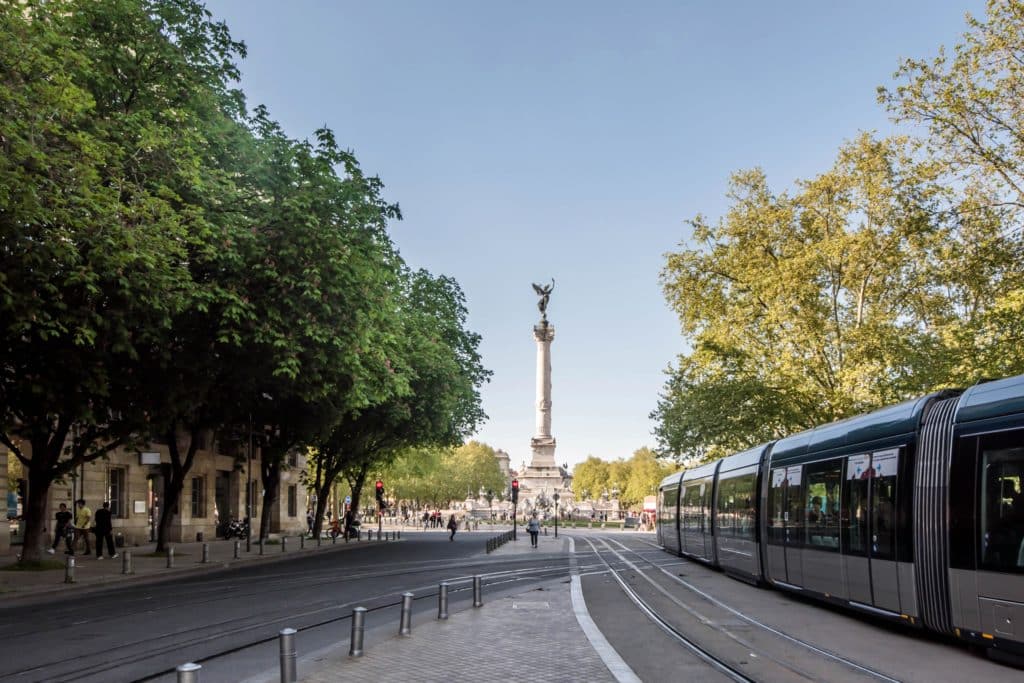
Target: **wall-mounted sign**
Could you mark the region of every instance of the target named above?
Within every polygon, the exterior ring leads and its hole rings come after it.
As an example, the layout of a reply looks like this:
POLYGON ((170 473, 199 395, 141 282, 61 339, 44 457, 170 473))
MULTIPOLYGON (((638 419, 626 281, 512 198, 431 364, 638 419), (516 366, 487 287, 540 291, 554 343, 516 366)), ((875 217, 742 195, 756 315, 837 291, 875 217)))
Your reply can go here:
POLYGON ((158 452, 140 452, 140 465, 159 465, 161 462, 161 454, 158 452))
POLYGON ((134 501, 134 508, 133 512, 137 514, 144 514, 146 511, 146 501, 142 500, 134 501))

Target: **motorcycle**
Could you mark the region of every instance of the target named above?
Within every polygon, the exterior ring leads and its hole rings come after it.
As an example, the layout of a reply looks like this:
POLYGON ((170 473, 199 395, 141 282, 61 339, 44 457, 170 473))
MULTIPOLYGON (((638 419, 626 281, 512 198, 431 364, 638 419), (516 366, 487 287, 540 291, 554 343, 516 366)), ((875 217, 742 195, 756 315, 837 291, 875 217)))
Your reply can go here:
POLYGON ((246 518, 242 520, 234 519, 228 524, 224 537, 227 539, 235 538, 236 537, 243 540, 247 538, 250 532, 249 519, 246 518))

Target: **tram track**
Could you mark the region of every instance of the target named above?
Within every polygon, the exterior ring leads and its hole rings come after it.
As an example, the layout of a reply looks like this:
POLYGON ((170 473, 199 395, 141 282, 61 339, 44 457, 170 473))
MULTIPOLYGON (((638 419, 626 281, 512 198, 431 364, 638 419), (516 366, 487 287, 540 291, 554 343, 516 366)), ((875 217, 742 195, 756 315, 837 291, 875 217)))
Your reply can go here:
MULTIPOLYGON (((841 667, 847 678, 898 683, 898 679, 813 644, 756 619, 667 570, 662 565, 616 539, 598 537, 605 551, 595 548, 595 552, 610 554, 620 568, 617 572, 609 562, 608 567, 619 583, 624 583, 619 573, 628 570, 646 583, 656 600, 670 605, 671 616, 660 614, 661 618, 674 623, 682 622, 684 615, 699 632, 701 627, 716 634, 719 652, 733 652, 722 657, 735 661, 750 661, 751 657, 757 657, 761 671, 753 680, 819 680, 836 675, 835 665, 841 667), (676 594, 680 586, 702 603, 695 606, 692 600, 683 600, 676 594), (722 636, 732 642, 732 646, 722 647, 722 636), (666 582, 677 588, 673 591, 666 587, 666 582), (624 553, 639 559, 635 561, 626 557, 624 553), (638 564, 647 565, 649 569, 641 568, 638 564)), ((745 675, 753 675, 744 669, 745 675)))
MULTIPOLYGON (((277 609, 254 613, 250 609, 240 616, 223 619, 194 628, 149 632, 145 637, 120 643, 116 651, 87 655, 77 654, 49 660, 45 665, 25 667, 0 673, 0 677, 28 681, 151 680, 174 673, 174 667, 186 661, 209 663, 276 640, 278 630, 286 625, 301 632, 330 627, 350 620, 352 607, 365 606, 368 614, 377 614, 401 605, 401 593, 408 589, 415 594, 414 602, 419 605, 438 597, 437 583, 420 581, 403 589, 375 593, 353 600, 324 599, 299 611, 277 609), (125 675, 133 666, 145 661, 164 662, 157 669, 140 676, 125 675)), ((484 587, 492 590, 523 582, 548 580, 568 576, 568 564, 560 562, 546 565, 476 573, 482 578, 484 587)), ((458 567, 460 574, 442 579, 450 584, 449 596, 463 594, 472 589, 472 574, 466 574, 467 566, 464 561, 443 563, 428 567, 390 568, 389 576, 433 574, 458 567)), ((175 604, 174 609, 200 609, 224 599, 218 597, 175 604)), ((380 572, 365 568, 358 574, 363 578, 380 578, 380 572)), ((92 628, 114 617, 90 621, 92 628)), ((477 567, 498 562, 477 562, 477 567)), ((266 586, 253 595, 267 590, 266 586)), ((229 598, 238 600, 237 593, 229 598)))

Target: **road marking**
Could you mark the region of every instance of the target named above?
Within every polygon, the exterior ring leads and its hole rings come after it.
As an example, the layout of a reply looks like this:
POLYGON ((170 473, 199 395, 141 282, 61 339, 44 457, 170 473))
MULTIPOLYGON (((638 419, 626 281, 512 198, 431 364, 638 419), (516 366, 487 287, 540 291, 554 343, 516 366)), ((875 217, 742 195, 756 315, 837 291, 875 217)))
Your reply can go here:
POLYGON ((575 617, 591 645, 615 679, 621 683, 640 683, 640 679, 607 641, 588 612, 582 590, 581 581, 575 557, 575 544, 570 536, 571 592, 571 600, 575 617))

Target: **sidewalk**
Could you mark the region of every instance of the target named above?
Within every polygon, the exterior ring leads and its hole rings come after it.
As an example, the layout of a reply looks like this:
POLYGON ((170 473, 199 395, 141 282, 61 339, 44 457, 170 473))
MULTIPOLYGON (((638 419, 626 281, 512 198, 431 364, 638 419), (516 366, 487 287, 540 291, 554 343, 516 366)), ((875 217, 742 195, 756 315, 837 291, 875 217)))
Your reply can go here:
MULTIPOLYGON (((246 552, 246 541, 239 541, 238 559, 233 558, 235 541, 218 539, 207 542, 209 562, 203 563, 203 543, 198 542, 170 544, 174 547, 174 567, 169 569, 165 555, 154 556, 155 543, 116 549, 120 557, 97 560, 95 555, 75 554, 74 584, 66 583, 64 564, 68 556, 59 550, 55 555, 43 554, 44 560, 62 564, 60 569, 28 571, 0 570, 0 594, 5 605, 24 600, 55 597, 72 590, 76 593, 129 583, 138 584, 161 581, 173 576, 185 576, 202 572, 219 571, 257 562, 273 562, 294 557, 299 553, 332 552, 353 549, 373 543, 382 543, 394 541, 367 541, 365 533, 360 541, 351 540, 347 545, 340 536, 334 544, 330 538, 322 539, 319 549, 315 539, 288 536, 285 546, 278 542, 265 544, 262 556, 257 542, 252 542, 251 551, 246 552), (134 573, 123 574, 125 552, 130 552, 134 573)), ((11 551, 0 556, 0 568, 16 564, 20 546, 14 546, 11 551)), ((394 531, 389 530, 389 538, 394 539, 394 531)))
MULTIPOLYGON (((480 682, 514 679, 535 682, 587 681, 597 683, 616 680, 589 641, 574 612, 571 583, 564 579, 544 581, 541 587, 513 596, 489 600, 485 587, 482 606, 451 613, 447 620, 437 620, 434 616, 414 622, 411 636, 390 635, 384 638, 368 631, 364 643, 364 655, 357 658, 348 656, 349 638, 330 648, 301 657, 298 662, 299 680, 308 683, 332 683, 339 680, 410 681, 480 682)), ((528 534, 521 532, 518 541, 504 545, 490 556, 568 552, 569 542, 565 537, 540 536, 538 550, 531 549, 528 534)), ((260 679, 267 682, 279 680, 277 670, 260 679)))

